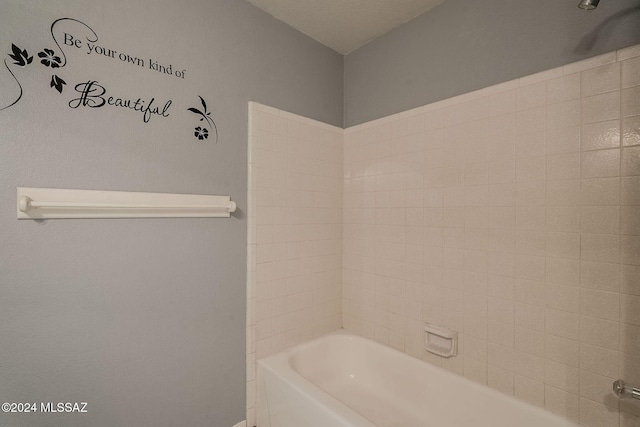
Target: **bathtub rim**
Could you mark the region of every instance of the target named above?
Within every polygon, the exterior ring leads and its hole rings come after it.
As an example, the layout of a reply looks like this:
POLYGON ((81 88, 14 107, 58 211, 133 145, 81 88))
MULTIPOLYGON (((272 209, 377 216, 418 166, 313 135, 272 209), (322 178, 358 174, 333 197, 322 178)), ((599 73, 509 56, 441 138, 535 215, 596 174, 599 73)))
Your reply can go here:
POLYGON ((294 368, 291 360, 295 355, 315 345, 319 342, 335 337, 356 341, 360 341, 381 349, 383 353, 398 357, 403 361, 419 365, 423 368, 441 375, 449 376, 453 379, 463 382, 467 388, 471 388, 496 399, 501 403, 513 405, 526 411, 531 411, 540 415, 541 421, 552 420, 558 423, 558 427, 582 427, 578 422, 547 410, 543 407, 537 406, 511 395, 506 394, 439 366, 417 358, 375 340, 358 335, 345 329, 340 329, 304 342, 275 354, 259 359, 258 366, 285 381, 307 399, 317 400, 319 406, 335 414, 346 421, 361 423, 356 425, 371 427, 378 427, 377 425, 305 377, 294 368))
POLYGON ((345 422, 364 427, 378 427, 378 426, 303 376, 294 369, 290 361, 294 350, 314 345, 315 343, 328 337, 337 336, 363 338, 342 329, 340 329, 305 342, 275 354, 257 360, 258 368, 258 378, 263 374, 259 371, 262 369, 266 370, 271 375, 275 376, 284 381, 304 397, 313 402, 326 411, 345 422))

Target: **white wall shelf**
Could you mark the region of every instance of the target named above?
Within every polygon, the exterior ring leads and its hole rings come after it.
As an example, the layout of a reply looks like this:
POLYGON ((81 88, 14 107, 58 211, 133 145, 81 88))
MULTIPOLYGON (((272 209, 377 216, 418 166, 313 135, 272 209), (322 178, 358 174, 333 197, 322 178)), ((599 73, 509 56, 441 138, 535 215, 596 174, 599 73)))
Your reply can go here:
POLYGON ((236 210, 236 204, 227 196, 131 192, 18 187, 17 192, 17 219, 28 219, 133 218, 227 217, 236 210))

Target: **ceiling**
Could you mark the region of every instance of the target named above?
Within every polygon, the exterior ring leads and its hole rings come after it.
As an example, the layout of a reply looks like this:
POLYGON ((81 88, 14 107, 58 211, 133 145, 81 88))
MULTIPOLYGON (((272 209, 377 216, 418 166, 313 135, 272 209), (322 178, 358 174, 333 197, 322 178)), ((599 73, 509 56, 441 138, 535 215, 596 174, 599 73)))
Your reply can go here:
POLYGON ((323 44, 342 54, 346 54, 365 44, 369 41, 412 19, 445 0, 247 0, 251 3, 323 44))

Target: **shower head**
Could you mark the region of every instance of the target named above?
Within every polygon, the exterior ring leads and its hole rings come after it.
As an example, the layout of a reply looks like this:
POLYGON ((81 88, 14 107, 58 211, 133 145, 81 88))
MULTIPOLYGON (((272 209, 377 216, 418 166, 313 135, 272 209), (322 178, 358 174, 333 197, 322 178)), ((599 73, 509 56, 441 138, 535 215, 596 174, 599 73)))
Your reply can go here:
POLYGON ((585 10, 593 10, 597 7, 600 0, 581 0, 579 4, 578 5, 579 8, 585 10))

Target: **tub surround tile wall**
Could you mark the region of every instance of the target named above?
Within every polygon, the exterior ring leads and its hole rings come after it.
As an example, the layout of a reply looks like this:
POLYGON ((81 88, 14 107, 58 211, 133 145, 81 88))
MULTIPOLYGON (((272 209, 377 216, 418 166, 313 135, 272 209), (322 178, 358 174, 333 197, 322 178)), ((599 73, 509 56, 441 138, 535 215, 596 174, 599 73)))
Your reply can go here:
POLYGON ((611 383, 619 377, 640 384, 640 109, 640 47, 634 46, 343 130, 256 104, 250 106, 250 139, 247 386, 248 422, 254 424, 255 360, 340 326, 592 427, 640 426, 640 409, 636 402, 620 402, 611 394, 611 383), (425 321, 460 331, 459 356, 447 360, 424 351, 425 321))
POLYGON ((342 157, 343 129, 251 102, 249 110, 250 117, 249 168, 248 301, 247 368, 248 378, 247 389, 248 425, 253 426, 255 421, 255 360, 340 328, 342 324, 341 312, 342 238, 342 176, 343 170, 342 157))
POLYGON ((635 46, 350 128, 345 131, 343 327, 466 376, 481 383, 590 426, 638 426, 639 405, 617 400, 610 391, 612 381, 620 377, 637 384, 640 380, 640 285, 640 106, 640 50, 635 46), (456 358, 444 359, 424 352, 424 322, 446 326, 460 331, 460 353, 456 358))

